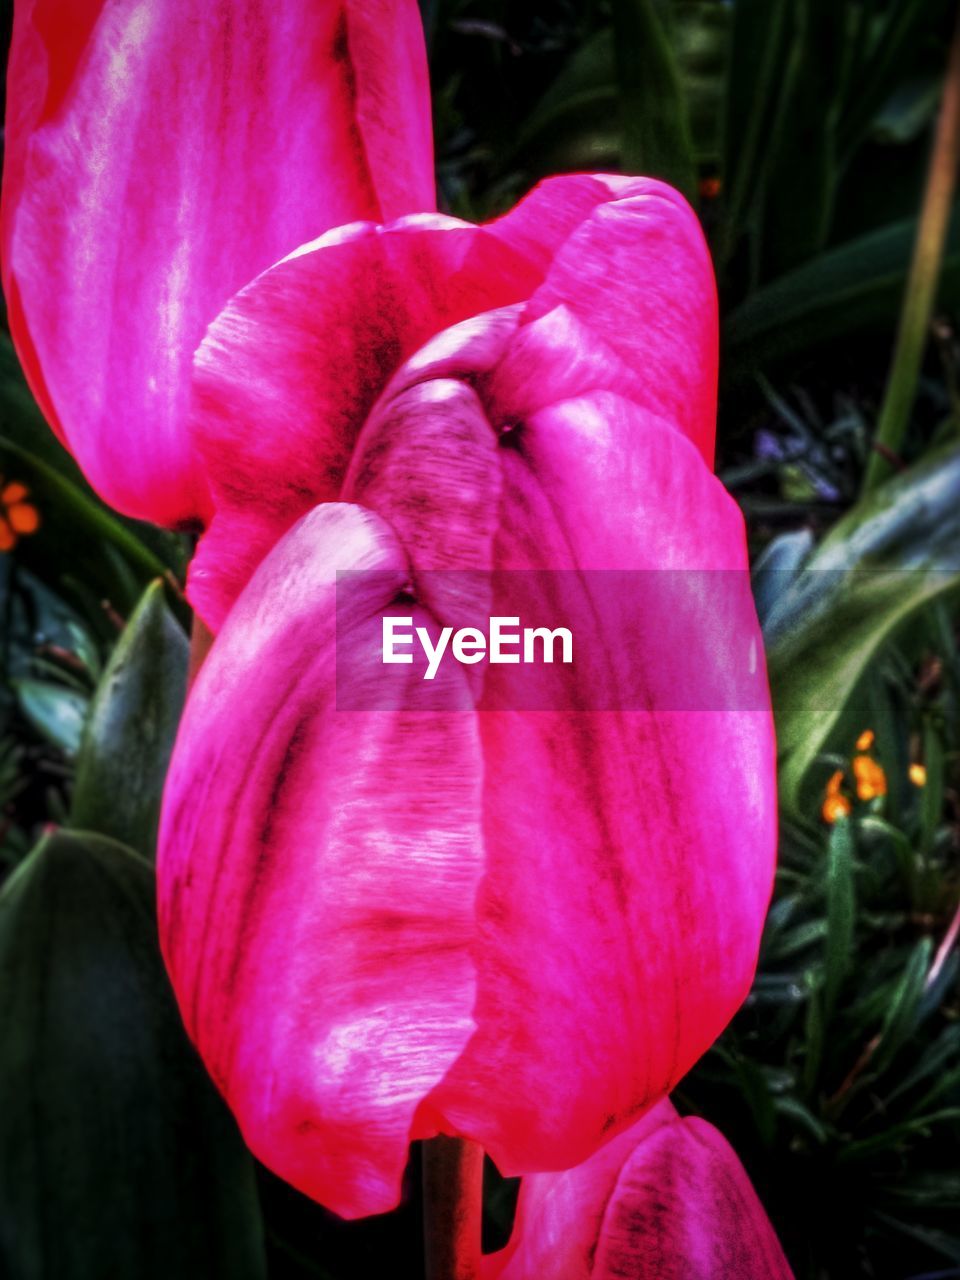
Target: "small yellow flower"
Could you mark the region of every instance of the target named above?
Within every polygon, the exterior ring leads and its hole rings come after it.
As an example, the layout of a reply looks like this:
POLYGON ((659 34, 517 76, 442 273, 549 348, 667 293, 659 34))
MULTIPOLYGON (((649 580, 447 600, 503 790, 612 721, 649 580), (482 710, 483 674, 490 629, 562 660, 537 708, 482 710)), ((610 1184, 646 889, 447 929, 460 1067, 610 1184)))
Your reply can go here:
POLYGON ((28 500, 29 492, 26 486, 15 480, 4 485, 0 476, 0 539, 0 552, 9 552, 15 547, 20 537, 34 533, 40 527, 40 517, 38 511, 28 500))
POLYGON ((875 735, 873 731, 868 729, 863 732, 856 741, 855 747, 857 752, 866 752, 873 746, 875 739, 875 735))
POLYGON ((838 818, 849 816, 852 806, 848 797, 842 794, 841 789, 844 778, 844 770, 837 770, 827 782, 821 813, 823 820, 830 825, 834 824, 838 818))
POLYGON ((887 794, 887 782, 884 770, 880 764, 867 755, 859 755, 853 758, 852 764, 858 799, 868 801, 887 794))
POLYGON ((916 787, 924 787, 927 781, 927 772, 925 766, 919 763, 915 763, 909 766, 908 775, 909 779, 916 787))

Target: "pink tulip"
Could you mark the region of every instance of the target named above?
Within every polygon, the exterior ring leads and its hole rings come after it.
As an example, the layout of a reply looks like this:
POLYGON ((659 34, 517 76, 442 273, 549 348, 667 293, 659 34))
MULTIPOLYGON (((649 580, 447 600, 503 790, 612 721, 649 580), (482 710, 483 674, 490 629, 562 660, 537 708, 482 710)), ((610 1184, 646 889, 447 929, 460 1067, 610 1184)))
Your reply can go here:
POLYGON ((167 782, 159 862, 162 943, 187 1026, 255 1153, 281 1176, 346 1217, 382 1211, 396 1204, 409 1141, 444 1131, 477 1139, 507 1174, 574 1167, 663 1097, 718 1035, 749 990, 772 879, 775 841, 773 737, 741 515, 711 473, 716 317, 710 263, 696 219, 676 194, 654 182, 581 178, 550 183, 489 231, 414 220, 392 230, 350 229, 272 269, 236 298, 208 335, 199 362, 201 431, 232 460, 238 494, 262 424, 276 429, 255 454, 270 506, 248 513, 223 490, 201 563, 224 602, 239 588, 274 530, 323 497, 264 557, 228 613, 189 701, 167 782), (370 652, 371 620, 406 613, 434 634, 470 608, 442 570, 492 572, 492 614, 515 572, 565 571, 583 585, 586 617, 605 570, 635 574, 633 591, 614 603, 626 637, 559 685, 551 710, 519 711, 497 669, 441 667, 436 680, 387 683, 370 652), (535 227, 546 261, 526 299, 462 320, 417 348, 438 314, 454 319, 481 286, 493 293, 535 227), (674 674, 729 680, 735 695, 723 705, 674 709, 674 674), (647 696, 611 711, 609 695, 629 675, 647 696), (717 609, 696 594, 705 573, 729 578, 717 609), (346 662, 353 711, 338 707, 338 679, 346 662), (377 400, 376 388, 408 346, 414 349, 377 400), (361 574, 345 597, 336 584, 342 570, 361 574))
POLYGON ((511 304, 524 304, 523 325, 501 378, 517 390, 521 414, 570 394, 609 388, 629 396, 648 414, 657 415, 688 437, 712 465, 717 367, 717 314, 712 270, 697 219, 678 194, 658 181, 597 175, 549 179, 504 217, 481 228, 439 215, 408 217, 384 228, 364 223, 332 231, 264 273, 236 295, 211 327, 197 354, 193 434, 211 478, 217 512, 192 564, 188 596, 214 632, 267 550, 314 504, 339 497, 356 441, 372 406, 401 362, 451 325, 511 304))
POLYGON ((162 943, 187 1026, 256 1154, 290 1182, 348 1217, 394 1206, 410 1140, 444 1131, 477 1139, 507 1173, 571 1169, 655 1105, 720 1032, 749 989, 774 867, 773 738, 741 516, 711 473, 716 386, 716 294, 699 223, 677 194, 657 182, 595 175, 549 180, 501 220, 479 228, 433 213, 428 108, 421 36, 413 0, 82 2, 20 1, 12 55, 3 217, 5 287, 18 350, 45 412, 101 493, 123 511, 167 523, 208 525, 191 571, 190 598, 218 637, 189 700, 167 785, 159 862, 162 943), (637 573, 636 589, 613 604, 629 639, 558 682, 549 711, 518 710, 498 672, 444 668, 435 682, 384 683, 366 648, 371 620, 404 610, 433 632, 477 605, 434 571, 492 573, 490 606, 509 600, 507 571, 565 573, 581 583, 582 617, 601 605, 595 573, 637 573), (707 608, 696 586, 712 573, 734 571, 717 609, 707 608), (345 655, 358 710, 338 710, 337 662, 345 655), (337 571, 367 574, 338 602, 337 571), (693 705, 680 710, 673 689, 693 683, 693 705))
POLYGON ((128 514, 170 525, 204 522, 212 511, 207 481, 186 428, 191 360, 206 328, 236 290, 310 237, 356 218, 388 219, 434 206, 427 72, 416 0, 70 0, 17 0, 8 81, 2 228, 3 280, 13 338, 32 387, 49 421, 104 499, 128 514))
POLYGON ((564 1173, 533 1175, 523 1181, 513 1235, 507 1249, 486 1259, 484 1280, 687 1280, 791 1280, 792 1273, 751 1183, 729 1144, 712 1126, 696 1118, 681 1119, 666 1100, 581 1166, 564 1173))

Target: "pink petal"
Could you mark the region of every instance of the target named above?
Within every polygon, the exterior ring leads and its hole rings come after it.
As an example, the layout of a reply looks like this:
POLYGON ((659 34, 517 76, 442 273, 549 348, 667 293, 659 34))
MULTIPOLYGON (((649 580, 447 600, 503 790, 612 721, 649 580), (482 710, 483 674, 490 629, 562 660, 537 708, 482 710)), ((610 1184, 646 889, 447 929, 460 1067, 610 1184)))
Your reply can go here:
MULTIPOLYGON (((526 301, 523 318, 530 331, 499 380, 515 413, 555 400, 570 383, 569 371, 549 354, 558 348, 544 315, 564 313, 602 356, 603 370, 577 391, 614 386, 657 412, 666 413, 711 456, 716 376, 716 312, 711 265, 696 218, 677 193, 653 180, 583 175, 545 181, 505 217, 479 229, 440 216, 405 219, 389 227, 358 226, 339 229, 292 254, 236 295, 212 327, 197 357, 195 438, 213 479, 217 515, 193 562, 190 599, 214 631, 268 548, 314 503, 337 498, 355 441, 376 399, 403 361, 447 327, 493 309, 526 301), (583 260, 583 289, 576 289, 565 244, 575 242, 583 260), (249 538, 249 505, 265 510, 258 537, 249 538), (609 288, 609 280, 625 281, 629 287, 609 288)), ((559 347, 565 361, 574 344, 559 347)))
MULTIPOLYGON (((475 897, 483 863, 479 822, 479 742, 473 710, 430 712, 422 691, 449 706, 465 682, 458 672, 404 686, 414 697, 386 712, 337 712, 333 677, 336 627, 361 629, 366 616, 386 611, 410 573, 394 535, 380 519, 352 505, 319 506, 284 539, 259 570, 217 639, 189 699, 166 788, 159 863, 161 936, 166 959, 187 1026, 255 1153, 279 1175, 346 1217, 379 1212, 397 1204, 414 1111, 471 1036, 474 995, 475 897), (346 609, 335 613, 336 569, 371 570, 346 609)), ((431 625, 421 608, 405 606, 419 624, 431 625)))
POLYGON ((184 426, 191 358, 207 326, 234 292, 278 258, 329 227, 361 217, 387 219, 434 205, 429 99, 419 14, 414 0, 339 0, 317 5, 299 0, 186 0, 167 6, 131 0, 79 0, 65 8, 55 0, 18 0, 9 78, 3 218, 4 282, 14 337, 29 379, 49 419, 104 498, 127 513, 170 524, 208 516, 210 502, 203 473, 184 426))
POLYGON ((523 1181, 513 1239, 506 1250, 485 1260, 484 1280, 719 1280, 791 1280, 791 1271, 758 1198, 734 1151, 716 1129, 697 1118, 680 1119, 666 1100, 581 1166, 564 1173, 532 1175, 523 1181))
MULTIPOLYGON (((610 392, 544 409, 501 438, 502 494, 492 564, 497 570, 573 570, 588 596, 578 616, 589 617, 591 595, 603 595, 603 572, 593 578, 583 570, 631 570, 630 592, 600 605, 609 643, 596 668, 576 670, 545 711, 515 711, 505 667, 487 670, 480 717, 486 870, 479 897, 477 1030, 458 1060, 424 1102, 415 1135, 439 1129, 476 1138, 506 1173, 567 1167, 589 1156, 603 1135, 618 1131, 665 1094, 717 1037, 749 991, 772 884, 776 838, 774 744, 759 631, 750 594, 743 523, 738 511, 685 436, 610 392), (637 691, 622 711, 607 710, 609 693, 629 684, 637 691), (536 963, 531 963, 531 920, 536 920, 536 963)), ((538 582, 501 573, 494 576, 490 614, 550 617, 550 575, 538 582)), ((405 393, 408 437, 419 438, 429 383, 405 393)), ((427 481, 406 472, 409 502, 427 481)))
POLYGON ((337 230, 278 264, 237 295, 213 325, 197 357, 195 435, 213 480, 217 514, 191 566, 189 599, 214 631, 237 595, 272 544, 312 505, 338 497, 360 428, 392 373, 421 345, 449 325, 527 297, 539 279, 529 261, 485 230, 437 214, 404 219, 386 228, 363 224, 337 230), (249 537, 249 505, 258 505, 265 514, 260 537, 249 537))
MULTIPOLYGON (((652 396, 638 403, 621 392, 624 358, 564 301, 532 320, 522 304, 489 311, 432 337, 391 380, 346 456, 341 437, 357 406, 335 381, 370 344, 330 323, 339 299, 374 281, 370 318, 440 311, 451 260, 474 291, 504 254, 486 232, 419 218, 389 229, 344 228, 279 265, 232 303, 214 328, 200 364, 214 405, 201 427, 240 448, 258 411, 319 474, 282 475, 264 448, 259 464, 287 522, 314 487, 336 489, 374 514, 330 504, 307 517, 265 560, 228 618, 188 709, 168 786, 161 863, 167 955, 189 1026, 260 1157, 303 1189, 350 1215, 389 1207, 396 1195, 405 1139, 445 1131, 479 1139, 506 1173, 573 1167, 652 1108, 717 1036, 749 990, 772 880, 775 840, 774 745, 759 633, 749 588, 743 520, 692 442, 652 396), (344 662, 355 705, 382 704, 383 671, 374 648, 381 614, 392 607, 444 626, 478 603, 493 614, 550 606, 553 570, 575 580, 578 618, 602 605, 619 641, 559 686, 551 711, 520 711, 493 667, 479 680, 454 666, 445 686, 400 685, 384 711, 333 711, 344 662), (363 568, 344 646, 333 652, 333 569, 363 568), (389 930, 361 872, 370 854, 402 922, 389 930), (233 338, 254 363, 246 381, 218 360, 233 338), (548 387, 522 375, 522 350, 540 350, 548 387), (379 966, 374 1031, 360 956, 379 966), (632 575, 630 590, 604 600, 606 572, 632 575), (409 963, 428 1002, 407 1016, 409 963), (408 930, 406 876, 424 877, 408 930), (460 591, 433 577, 453 567, 464 571, 460 591), (517 572, 533 583, 525 600, 510 595, 517 572), (281 341, 271 350, 267 323, 280 318, 281 341), (485 597, 469 590, 489 566, 485 597), (704 574, 729 583, 717 597, 704 574), (350 921, 349 945, 335 926, 350 921), (315 331, 313 306, 328 317, 315 331)), ((384 383, 403 348, 378 339, 384 383)))
POLYGON ((635 181, 620 198, 598 206, 563 243, 524 315, 529 323, 563 305, 622 361, 622 374, 612 388, 672 423, 695 443, 709 466, 713 465, 718 352, 717 294, 710 259, 699 221, 677 192, 659 182, 635 181))
MULTIPOLYGON (((540 183, 509 212, 488 224, 495 235, 519 249, 536 264, 541 274, 548 272, 553 257, 572 233, 604 203, 652 189, 667 192, 672 190, 654 180, 607 174, 577 174, 548 178, 540 183)), ((679 205, 683 198, 673 192, 679 205)))

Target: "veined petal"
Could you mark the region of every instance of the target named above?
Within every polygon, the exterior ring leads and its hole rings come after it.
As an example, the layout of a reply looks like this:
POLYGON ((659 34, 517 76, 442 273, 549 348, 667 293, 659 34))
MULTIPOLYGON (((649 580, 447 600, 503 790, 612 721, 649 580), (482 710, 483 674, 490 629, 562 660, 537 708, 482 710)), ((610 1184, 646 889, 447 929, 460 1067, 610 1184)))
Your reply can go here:
POLYGON ((213 481, 217 513, 191 567, 189 596, 209 627, 215 631, 250 574, 275 541, 312 505, 338 497, 361 427, 393 373, 430 338, 467 318, 525 299, 540 277, 526 258, 484 229, 438 215, 410 217, 385 228, 364 224, 339 229, 281 261, 238 294, 212 326, 197 356, 193 431, 213 481), (267 515, 260 538, 240 538, 246 512, 253 503, 267 515))
MULTIPOLYGON (((710 257, 699 221, 678 191, 650 179, 622 180, 616 198, 596 205, 557 247, 543 281, 525 311, 524 321, 531 323, 562 305, 620 359, 622 367, 616 384, 609 386, 682 430, 697 446, 709 467, 713 466, 718 358, 718 327, 716 289, 710 257)), ((541 197, 546 200, 552 187, 545 183, 541 197)))
MULTIPOLYGON (((760 638, 749 589, 743 521, 667 401, 629 392, 618 344, 564 299, 537 316, 522 302, 538 269, 490 232, 438 218, 412 218, 388 228, 344 227, 291 255, 237 296, 212 328, 198 362, 198 439, 223 453, 232 480, 217 494, 226 542, 251 529, 230 516, 259 475, 274 505, 269 518, 284 529, 306 501, 339 494, 373 509, 366 517, 403 561, 336 553, 324 542, 324 579, 301 565, 304 532, 334 517, 309 516, 263 564, 226 623, 212 653, 245 653, 235 618, 284 616, 283 575, 308 584, 310 628, 278 628, 268 650, 235 668, 220 693, 288 744, 319 743, 293 787, 273 758, 260 770, 243 757, 224 789, 229 820, 248 802, 279 812, 277 842, 257 873, 257 840, 243 837, 235 864, 233 831, 213 829, 214 864, 233 868, 259 918, 253 929, 236 913, 223 934, 232 954, 278 955, 287 983, 279 1009, 312 1009, 326 980, 344 968, 337 935, 316 928, 290 943, 284 917, 317 921, 324 890, 306 868, 293 874, 295 904, 270 896, 270 875, 303 818, 313 865, 330 863, 334 899, 350 839, 363 845, 363 805, 397 823, 400 855, 408 865, 403 797, 449 799, 447 834, 437 814, 433 875, 448 861, 470 897, 453 950, 471 962, 451 992, 441 945, 419 977, 453 1027, 440 1046, 409 1040, 413 1075, 404 1075, 402 1041, 411 1026, 378 991, 387 1080, 396 1082, 386 1142, 378 1132, 373 1039, 365 1034, 356 1088, 331 1080, 332 1059, 321 1054, 306 1085, 293 1075, 293 1110, 261 1109, 265 1046, 283 1042, 271 1010, 248 1037, 242 1013, 231 1023, 226 1061, 253 1045, 225 1088, 258 1152, 294 1182, 346 1213, 392 1204, 403 1138, 455 1132, 480 1140, 506 1172, 571 1168, 654 1106, 720 1032, 749 990, 774 869, 774 749, 760 638), (331 688, 298 652, 331 653, 330 571, 333 564, 391 570, 384 592, 362 595, 355 618, 357 641, 393 602, 433 626, 458 610, 456 597, 429 597, 420 576, 433 568, 493 569, 491 614, 518 613, 498 570, 566 572, 579 581, 585 618, 607 570, 637 579, 604 619, 617 623, 595 663, 565 679, 550 711, 517 711, 493 667, 481 682, 451 676, 428 695, 451 696, 458 713, 479 696, 482 710, 425 763, 412 728, 392 771, 364 743, 384 712, 327 717, 331 688), (327 789, 345 797, 359 832, 328 853, 327 789), (361 1174, 330 1114, 331 1097, 370 1140, 361 1174), (463 746, 474 790, 457 792, 442 770, 463 746), (292 685, 266 698, 256 690, 262 671, 290 669, 292 685), (522 375, 524 343, 545 362, 547 388, 522 375), (471 317, 455 328, 429 332, 450 305, 471 317), (705 575, 728 575, 729 587, 714 600, 703 585, 705 575), (257 422, 281 423, 256 453, 257 422), (483 289, 502 309, 476 314, 483 289), (421 335, 397 376, 411 329, 421 335), (279 460, 269 452, 278 437, 291 447, 279 460), (700 697, 705 672, 718 705, 700 697), (316 1152, 296 1138, 320 1131, 316 1152), (265 800, 270 772, 281 790, 265 800), (299 707, 304 723, 283 726, 299 707), (245 470, 253 446, 257 475, 245 470)), ((171 793, 170 849, 197 846, 199 796, 187 780, 211 775, 212 699, 192 719, 171 793)), ((209 1010, 187 1018, 202 1048, 217 1018, 233 1019, 230 989, 205 960, 176 975, 175 983, 189 993, 194 973, 213 973, 209 1010)), ((205 540, 211 599, 224 608, 244 580, 224 581, 214 526, 205 540)), ((219 898, 212 883, 199 881, 194 912, 219 898)), ((395 888, 390 838, 384 821, 384 881, 395 888)), ((425 908, 422 933, 448 937, 425 908)), ((441 701, 416 721, 426 733, 441 701)), ((348 997, 329 1018, 350 1019, 348 997)))
POLYGON ((607 174, 576 174, 549 178, 542 181, 509 212, 486 225, 499 238, 519 249, 538 266, 541 274, 546 274, 554 256, 573 232, 602 204, 646 189, 651 186, 671 190, 649 179, 607 174))
MULTIPOLYGON (((515 308, 458 326, 430 342, 396 375, 361 436, 345 491, 352 500, 372 504, 408 546, 417 595, 432 589, 431 568, 491 569, 489 614, 553 620, 559 599, 591 657, 553 680, 543 711, 516 709, 513 668, 488 667, 479 686, 486 873, 480 889, 476 1033, 420 1109, 416 1135, 441 1129, 480 1140, 506 1172, 569 1167, 665 1095, 722 1030, 749 991, 772 884, 776 840, 774 742, 760 635, 750 589, 743 518, 688 438, 667 421, 610 390, 596 390, 535 409, 524 421, 498 418, 514 387, 507 376, 516 347, 536 325, 556 367, 558 393, 602 380, 620 366, 567 313, 517 329, 515 308), (530 964, 530 920, 536 918, 538 961, 530 964)), ((430 598, 432 610, 444 625, 457 621, 458 600, 430 598)))
POLYGON ((580 1166, 560 1174, 540 1174, 524 1178, 513 1237, 507 1249, 485 1260, 484 1280, 689 1280, 791 1280, 792 1274, 760 1201, 734 1151, 716 1129, 697 1118, 680 1119, 669 1101, 662 1102, 635 1125, 580 1166))
POLYGON ((415 0, 179 0, 174 5, 142 0, 18 0, 10 67, 3 207, 3 264, 11 327, 25 370, 45 413, 103 497, 126 513, 169 524, 205 518, 212 509, 201 465, 185 429, 192 356, 207 326, 234 292, 277 259, 329 227, 364 217, 380 220, 434 207, 428 83, 419 16, 415 0))
MULTIPOLYGON (((478 229, 442 216, 410 217, 386 227, 363 225, 340 228, 301 248, 239 292, 212 326, 196 358, 194 436, 212 478, 217 514, 192 566, 189 596, 213 630, 274 540, 315 503, 336 499, 365 418, 402 363, 450 326, 495 309, 524 303, 520 318, 529 334, 518 336, 493 396, 507 413, 524 413, 569 394, 605 387, 668 417, 712 458, 716 371, 716 306, 711 264, 696 217, 676 192, 649 179, 583 175, 545 181, 505 216, 478 229), (592 369, 568 370, 562 363, 578 345, 567 336, 559 348, 551 327, 560 316, 590 344, 592 369), (268 513, 261 536, 238 545, 243 509, 254 503, 268 513), (576 259, 583 254, 583 289, 576 287, 576 259)), ((429 358, 442 364, 442 342, 429 358)))
MULTIPOLYGON (((687 439, 640 408, 607 393, 553 405, 502 437, 503 495, 493 562, 498 569, 571 570, 587 597, 577 616, 589 619, 594 596, 609 644, 593 666, 574 665, 550 711, 511 710, 508 667, 488 670, 480 719, 484 762, 484 837, 487 867, 479 898, 477 1029, 465 1051, 423 1105, 422 1120, 478 1139, 505 1173, 571 1167, 664 1095, 714 1041, 749 992, 772 885, 776 844, 774 742, 758 627, 749 588, 743 519, 687 439), (605 570, 632 574, 622 595, 604 599, 605 570), (537 920, 535 965, 529 956, 531 919, 537 920)), ((510 597, 512 574, 499 574, 490 613, 551 618, 548 574, 541 599, 523 577, 524 599, 510 597)))
MULTIPOLYGON (((189 698, 166 787, 158 869, 162 947, 187 1027, 256 1155, 290 1183, 348 1218, 383 1211, 397 1204, 413 1116, 424 1094, 441 1078, 472 1032, 475 988, 476 891, 484 867, 478 814, 481 769, 477 726, 463 675, 446 669, 433 683, 410 682, 389 711, 337 711, 336 640, 353 651, 371 614, 387 612, 410 578, 406 556, 382 519, 349 504, 333 504, 315 509, 280 543, 253 578, 214 644, 189 698), (362 571, 347 602, 337 602, 336 570, 362 571), (449 709, 432 713, 430 696, 449 709)), ((418 605, 399 609, 431 629, 433 622, 418 605)))

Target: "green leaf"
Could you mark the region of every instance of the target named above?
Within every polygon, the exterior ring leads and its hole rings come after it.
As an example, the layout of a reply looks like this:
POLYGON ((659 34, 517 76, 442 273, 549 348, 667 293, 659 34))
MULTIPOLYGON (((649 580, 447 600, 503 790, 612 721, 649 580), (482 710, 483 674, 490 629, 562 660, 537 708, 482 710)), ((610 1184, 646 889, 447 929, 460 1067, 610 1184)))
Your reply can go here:
POLYGON ((153 873, 147 864, 122 846, 94 835, 60 833, 47 837, 10 877, 0 898, 0 1094, 6 1102, 0 1112, 0 1273, 18 1280, 194 1280, 258 1280, 265 1275, 252 1165, 227 1111, 186 1038, 163 968, 156 936, 153 873))
POLYGON ((820 1146, 829 1140, 829 1131, 812 1111, 797 1099, 793 1097, 777 1098, 775 1105, 775 1109, 778 1115, 783 1115, 794 1121, 796 1126, 806 1130, 820 1146))
POLYGON ((730 52, 728 62, 723 125, 723 156, 722 176, 724 187, 721 225, 716 245, 720 267, 724 268, 746 226, 757 217, 756 199, 762 190, 762 180, 771 149, 764 145, 772 121, 779 117, 785 69, 789 53, 795 0, 772 3, 768 0, 737 0, 734 10, 730 52))
POLYGON ((74 757, 79 749, 84 724, 89 704, 87 695, 58 683, 29 678, 13 682, 21 711, 37 732, 69 757, 74 757))
POLYGON ((185 696, 189 647, 187 638, 166 607, 162 581, 152 583, 129 621, 111 657, 93 699, 78 759, 70 826, 114 837, 150 859, 154 855, 163 784, 185 696))
POLYGON ((912 901, 915 896, 917 869, 916 853, 910 840, 899 828, 874 814, 868 814, 859 820, 859 829, 862 834, 878 834, 888 841, 908 896, 908 900, 912 901))
MULTIPOLYGON (((794 360, 843 339, 844 344, 864 333, 882 334, 887 344, 901 307, 904 284, 916 233, 916 222, 911 217, 827 251, 755 292, 729 315, 724 329, 726 383, 731 386, 756 371, 789 358, 794 360)), ((940 300, 947 306, 960 299, 960 216, 953 216, 940 279, 940 300)))
POLYGON ((799 816, 805 811, 800 794, 812 764, 826 747, 857 687, 884 643, 904 621, 960 584, 960 447, 933 456, 889 482, 835 525, 789 590, 779 598, 764 628, 781 759, 780 790, 785 808, 799 816))
POLYGON ((944 1109, 901 1124, 891 1126, 873 1137, 854 1142, 841 1150, 837 1162, 844 1165, 873 1157, 888 1148, 895 1148, 911 1140, 922 1140, 928 1138, 930 1130, 936 1125, 948 1123, 955 1124, 960 1120, 960 1106, 944 1109))
POLYGON ((933 1089, 923 1094, 908 1110, 908 1114, 924 1108, 939 1095, 941 1083, 945 1075, 949 1076, 951 1068, 960 1072, 960 1026, 954 1025, 946 1028, 920 1058, 884 1097, 884 1106, 889 1110, 892 1104, 933 1077, 936 1081, 933 1089))
POLYGON ((873 124, 872 136, 884 144, 901 144, 911 141, 928 127, 940 100, 942 88, 941 75, 928 74, 914 78, 901 85, 888 102, 873 124))
POLYGON ((764 276, 778 275, 802 263, 824 247, 830 227, 837 176, 835 157, 835 96, 846 23, 846 5, 838 0, 801 0, 796 6, 797 29, 784 73, 781 112, 774 137, 767 144, 771 168, 765 183, 760 242, 764 276))
POLYGON ((759 619, 763 623, 771 612, 778 598, 790 586, 813 547, 813 535, 809 529, 804 528, 779 535, 770 542, 755 560, 751 573, 752 589, 759 619))
POLYGON ((878 1075, 888 1067, 896 1055, 912 1036, 919 1024, 922 1014, 922 1004, 928 972, 930 967, 932 946, 929 939, 922 939, 912 950, 903 973, 890 994, 889 1004, 880 1035, 878 1048, 871 1061, 871 1071, 878 1075))
POLYGON ((690 127, 698 163, 718 170, 721 162, 721 121, 726 83, 726 71, 733 14, 732 7, 709 0, 674 0, 667 12, 675 15, 668 34, 674 49, 690 121, 690 127))
POLYGON ((823 999, 824 1003, 823 1015, 825 1024, 829 1023, 841 985, 849 973, 853 957, 856 913, 853 861, 852 834, 849 819, 841 818, 834 825, 829 838, 826 881, 827 923, 824 953, 825 974, 823 999))
POLYGON ((623 118, 623 141, 622 162, 626 171, 646 174, 672 183, 692 201, 696 199, 696 161, 685 97, 676 58, 653 0, 613 0, 614 50, 623 118))
POLYGON ((617 113, 617 92, 613 34, 610 28, 602 28, 575 51, 557 77, 519 127, 514 147, 508 153, 511 158, 520 155, 530 158, 538 172, 545 171, 554 157, 560 162, 556 167, 565 168, 561 158, 577 156, 587 138, 596 146, 598 134, 602 135, 601 151, 617 157, 621 149, 621 128, 617 113))
MULTIPOLYGON (((849 87, 849 101, 844 110, 839 130, 839 143, 841 156, 848 159, 899 83, 903 56, 915 42, 918 34, 934 25, 936 18, 929 0, 900 0, 897 4, 888 5, 868 54, 849 87)), ((947 6, 939 2, 932 7, 942 10, 947 6)))
POLYGON ((809 974, 807 981, 811 988, 806 1006, 804 1026, 805 1036, 805 1056, 803 1064, 802 1083, 804 1093, 810 1097, 814 1094, 821 1067, 825 1043, 822 992, 814 986, 815 978, 809 974))
MULTIPOLYGON (((960 1236, 953 1236, 942 1230, 918 1225, 915 1221, 905 1222, 892 1216, 878 1212, 876 1216, 878 1220, 923 1246, 960 1265, 960 1236)), ((956 1269, 927 1272, 926 1276, 917 1276, 914 1280, 954 1280, 956 1269)))
POLYGON ((945 778, 943 741, 935 725, 928 722, 924 728, 923 741, 923 758, 926 769, 926 782, 921 791, 920 810, 920 851, 926 855, 932 850, 936 835, 943 818, 944 782, 945 778))
POLYGON ((761 1144, 766 1147, 772 1147, 776 1131, 776 1110, 773 1096, 770 1090, 767 1078, 761 1066, 749 1058, 740 1056, 734 1063, 734 1070, 743 1096, 749 1107, 761 1144))
POLYGON ((73 653, 92 675, 99 665, 99 652, 71 606, 34 575, 10 558, 5 562, 14 572, 0 573, 0 615, 3 619, 3 639, 7 648, 3 655, 6 672, 11 681, 37 674, 37 654, 55 648, 73 653))

